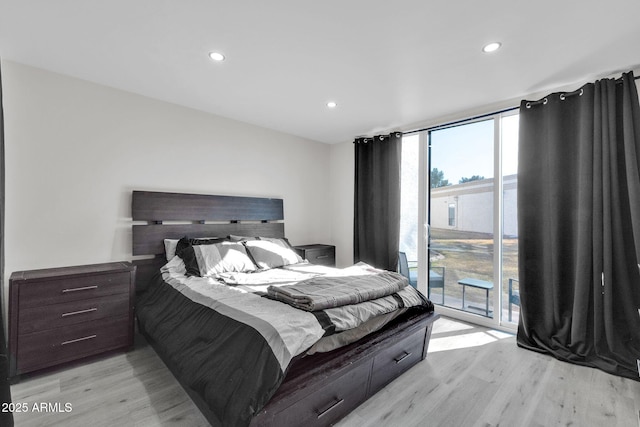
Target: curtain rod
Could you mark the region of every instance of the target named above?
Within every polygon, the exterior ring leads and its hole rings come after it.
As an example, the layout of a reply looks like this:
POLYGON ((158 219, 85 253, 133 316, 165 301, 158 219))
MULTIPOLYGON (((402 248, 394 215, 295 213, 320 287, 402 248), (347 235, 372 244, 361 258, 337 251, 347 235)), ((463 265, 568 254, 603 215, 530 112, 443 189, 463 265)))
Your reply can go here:
MULTIPOLYGON (((472 121, 477 120, 512 111, 519 109, 521 107, 517 106, 479 115, 442 124, 418 129, 409 131, 403 132, 403 135, 408 135, 425 131, 441 130, 442 129, 456 126, 465 123, 472 121)), ((566 96, 570 96, 574 94, 578 94, 580 90, 574 92, 565 94, 566 96)), ((634 76, 634 80, 640 79, 640 76, 634 76)), ((622 81, 621 77, 615 80, 618 82, 622 81)), ((539 101, 536 103, 541 103, 545 101, 543 100, 539 101)), ((532 105, 535 103, 531 103, 532 105)))
POLYGON ((452 127, 456 126, 460 124, 492 116, 519 109, 519 105, 518 107, 511 107, 497 111, 492 112, 463 119, 461 119, 446 123, 405 132, 403 132, 403 135, 407 135, 420 132, 427 131, 437 130, 445 128, 452 127))
MULTIPOLYGON (((581 97, 584 92, 583 87, 575 91, 563 93, 560 94, 560 100, 564 100, 569 97, 577 95, 581 97)), ((544 96, 544 98, 536 101, 528 102, 525 105, 527 109, 537 105, 543 104, 544 105, 548 103, 548 98, 544 96)), ((615 84, 622 83, 622 77, 621 77, 614 80, 615 84)), ((636 76, 633 80, 639 80, 640 76, 636 76)))

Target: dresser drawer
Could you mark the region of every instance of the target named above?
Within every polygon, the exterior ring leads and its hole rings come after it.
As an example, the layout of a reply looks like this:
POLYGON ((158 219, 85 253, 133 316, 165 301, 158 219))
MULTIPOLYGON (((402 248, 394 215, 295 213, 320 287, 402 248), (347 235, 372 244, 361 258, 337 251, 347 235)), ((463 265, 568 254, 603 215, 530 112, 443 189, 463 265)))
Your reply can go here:
POLYGON ((17 367, 18 373, 34 370, 113 349, 129 346, 129 320, 128 316, 118 318, 94 320, 62 328, 57 328, 18 337, 17 367))
POLYGON ((354 409, 365 399, 369 374, 371 367, 371 361, 367 361, 354 369, 350 370, 346 375, 338 376, 335 380, 275 415, 270 425, 302 425, 306 427, 317 426, 325 426, 343 417, 354 409))
POLYGON ((373 367, 370 385, 370 394, 374 393, 396 378, 403 372, 407 370, 417 363, 422 360, 423 349, 424 343, 425 329, 419 329, 419 330, 388 348, 382 351, 374 358, 373 367))
POLYGON ((22 335, 40 331, 84 322, 99 319, 114 317, 128 316, 130 310, 128 294, 122 293, 96 298, 66 302, 66 303, 26 308, 21 310, 19 314, 19 321, 18 334, 22 335))
POLYGON ((31 282, 21 285, 19 299, 20 309, 87 299, 109 295, 123 293, 129 293, 130 287, 130 273, 126 272, 118 272, 120 273, 100 274, 96 274, 88 276, 75 277, 71 277, 60 279, 31 282))
POLYGON ((335 248, 331 247, 330 248, 314 249, 306 251, 307 260, 311 263, 320 265, 335 266, 335 248))
POLYGON ((294 246, 300 256, 310 262, 310 263, 318 265, 335 266, 335 246, 319 244, 314 244, 310 245, 294 246))

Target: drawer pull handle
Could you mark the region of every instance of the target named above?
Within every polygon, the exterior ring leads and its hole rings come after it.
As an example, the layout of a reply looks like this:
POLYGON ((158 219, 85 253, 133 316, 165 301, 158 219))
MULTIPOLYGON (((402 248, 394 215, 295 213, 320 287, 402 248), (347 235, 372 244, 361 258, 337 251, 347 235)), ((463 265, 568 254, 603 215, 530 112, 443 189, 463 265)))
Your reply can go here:
POLYGON ((320 255, 316 257, 316 259, 320 259, 329 258, 329 255, 320 255))
POLYGON ((404 352, 405 353, 401 356, 394 359, 394 360, 396 363, 397 364, 401 363, 402 361, 409 357, 412 353, 404 352))
POLYGON ((97 311, 97 308, 91 308, 89 309, 82 310, 71 312, 63 313, 61 317, 66 317, 81 314, 97 311))
POLYGON ((89 340, 97 337, 97 335, 92 335, 88 336, 80 338, 62 342, 61 345, 66 345, 78 342, 89 340))
POLYGON ((99 287, 96 285, 93 286, 90 286, 74 288, 64 289, 63 288, 62 293, 66 293, 73 292, 82 291, 96 289, 99 287))
POLYGON ((337 407, 344 402, 344 399, 339 399, 334 402, 326 409, 320 412, 317 416, 318 419, 325 415, 337 407))

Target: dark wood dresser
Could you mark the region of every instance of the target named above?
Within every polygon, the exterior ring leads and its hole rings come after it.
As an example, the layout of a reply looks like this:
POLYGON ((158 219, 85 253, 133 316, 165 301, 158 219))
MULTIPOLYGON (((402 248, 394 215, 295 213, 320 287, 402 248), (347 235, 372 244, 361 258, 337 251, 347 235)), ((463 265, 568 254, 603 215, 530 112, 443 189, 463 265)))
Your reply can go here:
POLYGON ((336 263, 335 252, 335 246, 323 244, 311 244, 305 245, 294 246, 294 248, 302 258, 307 260, 311 263, 314 264, 330 266, 334 267, 336 263))
POLYGON ((134 321, 133 311, 135 275, 136 267, 126 261, 100 264, 15 272, 11 275, 9 283, 9 347, 10 377, 16 377, 22 374, 112 350, 129 348, 133 345, 134 321))

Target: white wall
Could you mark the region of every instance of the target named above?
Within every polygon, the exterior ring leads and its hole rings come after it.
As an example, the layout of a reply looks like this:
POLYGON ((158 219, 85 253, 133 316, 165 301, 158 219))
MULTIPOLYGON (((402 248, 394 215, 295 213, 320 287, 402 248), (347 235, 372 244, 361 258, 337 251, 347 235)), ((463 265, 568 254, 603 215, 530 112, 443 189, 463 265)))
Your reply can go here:
POLYGON ((2 61, 2 75, 5 119, 6 189, 5 286, 12 271, 131 259, 131 218, 130 207, 132 190, 168 191, 231 195, 279 197, 284 199, 286 233, 293 244, 332 243, 332 199, 329 188, 331 153, 329 145, 277 132, 8 61, 2 61))

